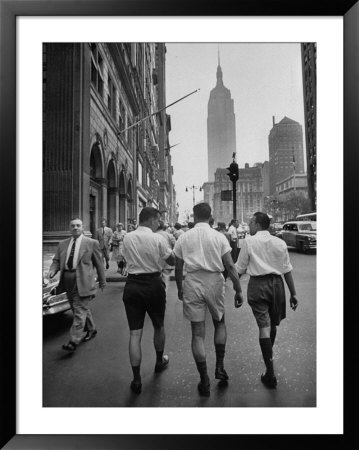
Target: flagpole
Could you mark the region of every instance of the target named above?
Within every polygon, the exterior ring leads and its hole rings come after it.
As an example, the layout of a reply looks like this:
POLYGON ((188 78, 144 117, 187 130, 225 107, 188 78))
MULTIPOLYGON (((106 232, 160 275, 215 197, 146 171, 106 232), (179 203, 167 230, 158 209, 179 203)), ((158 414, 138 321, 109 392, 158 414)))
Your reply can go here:
POLYGON ((141 119, 123 130, 120 131, 116 134, 119 135, 130 129, 147 119, 159 113, 173 105, 186 98, 191 95, 200 90, 201 89, 198 89, 194 91, 177 100, 170 104, 151 114, 141 119))

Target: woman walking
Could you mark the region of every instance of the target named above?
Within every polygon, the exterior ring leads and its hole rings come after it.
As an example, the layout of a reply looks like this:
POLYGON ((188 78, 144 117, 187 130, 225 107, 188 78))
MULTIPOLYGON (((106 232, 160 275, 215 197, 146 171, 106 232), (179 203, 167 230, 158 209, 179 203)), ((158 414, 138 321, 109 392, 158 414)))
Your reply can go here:
POLYGON ((127 232, 123 229, 124 227, 122 223, 116 223, 116 230, 113 234, 112 239, 112 260, 117 262, 118 268, 118 273, 125 275, 126 266, 126 262, 123 253, 123 239, 127 232))

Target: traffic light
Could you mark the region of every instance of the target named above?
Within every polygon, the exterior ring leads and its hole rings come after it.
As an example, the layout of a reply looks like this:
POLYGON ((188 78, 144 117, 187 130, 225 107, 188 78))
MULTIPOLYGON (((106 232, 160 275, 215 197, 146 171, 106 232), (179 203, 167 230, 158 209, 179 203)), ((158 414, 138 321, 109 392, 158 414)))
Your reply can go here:
POLYGON ((227 174, 232 182, 234 182, 238 181, 239 177, 239 170, 238 165, 236 162, 232 162, 228 168, 226 169, 228 170, 227 174))

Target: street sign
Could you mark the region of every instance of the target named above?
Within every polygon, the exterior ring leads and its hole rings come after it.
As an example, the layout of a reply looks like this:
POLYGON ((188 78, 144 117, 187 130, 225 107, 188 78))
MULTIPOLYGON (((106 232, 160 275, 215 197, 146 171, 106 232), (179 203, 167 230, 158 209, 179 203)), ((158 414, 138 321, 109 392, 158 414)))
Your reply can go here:
POLYGON ((232 201, 233 199, 233 191, 231 190, 223 190, 225 191, 221 191, 221 201, 232 201))

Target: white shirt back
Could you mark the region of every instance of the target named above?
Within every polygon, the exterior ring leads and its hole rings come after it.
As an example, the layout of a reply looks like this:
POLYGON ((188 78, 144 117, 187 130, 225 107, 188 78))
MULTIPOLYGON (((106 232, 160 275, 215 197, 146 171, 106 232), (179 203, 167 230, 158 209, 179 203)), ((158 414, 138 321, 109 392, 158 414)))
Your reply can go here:
POLYGON ((125 236, 123 242, 123 254, 127 263, 127 271, 131 274, 146 273, 161 272, 163 268, 163 261, 167 259, 171 254, 172 250, 161 235, 153 232, 150 228, 142 226, 138 226, 138 228, 125 236))
POLYGON ((193 272, 199 270, 206 270, 212 272, 221 272, 225 269, 222 260, 222 256, 232 250, 225 236, 216 230, 211 228, 208 223, 200 222, 177 239, 174 249, 175 256, 181 258, 185 263, 186 272, 193 272))
POLYGON ((247 272, 249 275, 256 276, 271 274, 283 274, 292 270, 293 268, 290 261, 286 243, 278 237, 272 236, 267 230, 258 231, 255 235, 246 237, 243 241, 242 247, 237 261, 236 266, 238 273, 242 274, 247 272))

